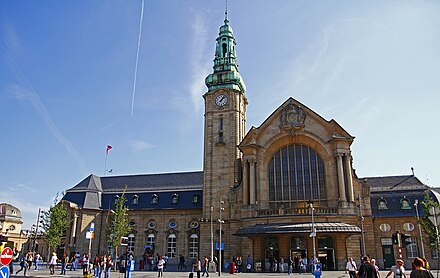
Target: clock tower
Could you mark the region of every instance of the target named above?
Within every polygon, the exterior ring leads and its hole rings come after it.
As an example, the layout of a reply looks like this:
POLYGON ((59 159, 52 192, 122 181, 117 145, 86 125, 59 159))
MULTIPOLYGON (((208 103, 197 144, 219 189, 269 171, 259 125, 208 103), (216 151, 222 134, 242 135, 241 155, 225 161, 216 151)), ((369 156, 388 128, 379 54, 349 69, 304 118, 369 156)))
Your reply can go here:
MULTIPOLYGON (((207 76, 205 81, 208 91, 203 95, 205 104, 204 145, 204 159, 203 170, 204 174, 203 213, 204 217, 214 219, 217 228, 217 220, 222 206, 221 218, 225 221, 224 229, 228 229, 228 223, 231 217, 231 207, 236 200, 232 188, 241 185, 241 152, 237 147, 245 136, 246 126, 246 107, 248 103, 245 94, 246 87, 238 69, 235 47, 236 43, 226 12, 224 23, 220 28, 219 35, 216 40, 216 45, 213 72, 207 76)), ((203 242, 211 242, 202 231, 202 237, 207 241, 201 240, 203 251, 203 242)), ((222 242, 228 241, 226 234, 222 233, 226 237, 221 239, 222 242)), ((213 240, 218 243, 218 237, 213 240)))

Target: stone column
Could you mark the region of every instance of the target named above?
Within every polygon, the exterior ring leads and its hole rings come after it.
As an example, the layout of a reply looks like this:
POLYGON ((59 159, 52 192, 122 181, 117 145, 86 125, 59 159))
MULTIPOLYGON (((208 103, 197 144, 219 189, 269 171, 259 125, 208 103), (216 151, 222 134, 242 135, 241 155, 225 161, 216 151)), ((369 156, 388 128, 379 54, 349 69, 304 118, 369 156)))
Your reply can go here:
POLYGON ((248 161, 245 159, 244 158, 243 176, 242 191, 243 189, 243 205, 249 205, 249 190, 248 175, 249 169, 248 165, 248 161))
POLYGON ((337 164, 338 178, 339 192, 339 196, 341 201, 348 201, 346 200, 345 189, 344 175, 343 166, 342 155, 338 153, 337 158, 337 164))
POLYGON ((352 172, 350 160, 351 160, 351 156, 348 154, 347 153, 345 162, 346 164, 346 175, 348 192, 348 196, 349 202, 354 202, 354 192, 352 178, 352 172))
POLYGON ((250 187, 250 203, 251 205, 255 204, 255 196, 256 198, 255 189, 256 191, 255 184, 255 162, 256 161, 252 160, 250 162, 250 175, 249 173, 250 181, 249 183, 250 187))

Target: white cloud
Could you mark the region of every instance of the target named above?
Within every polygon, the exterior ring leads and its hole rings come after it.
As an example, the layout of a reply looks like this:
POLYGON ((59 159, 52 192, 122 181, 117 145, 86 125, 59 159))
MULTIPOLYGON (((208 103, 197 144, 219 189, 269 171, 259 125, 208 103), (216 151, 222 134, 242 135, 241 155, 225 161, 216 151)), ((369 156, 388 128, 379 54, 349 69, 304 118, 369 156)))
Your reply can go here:
POLYGON ((131 140, 129 143, 131 148, 134 153, 138 153, 144 151, 148 149, 154 148, 154 145, 148 143, 143 141, 137 140, 131 140))

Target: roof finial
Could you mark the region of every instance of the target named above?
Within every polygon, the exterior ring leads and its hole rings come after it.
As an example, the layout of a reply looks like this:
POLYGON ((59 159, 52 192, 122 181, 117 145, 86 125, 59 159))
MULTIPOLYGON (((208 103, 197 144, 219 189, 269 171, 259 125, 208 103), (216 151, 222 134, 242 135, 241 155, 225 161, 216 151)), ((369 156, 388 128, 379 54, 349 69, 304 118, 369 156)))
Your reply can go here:
POLYGON ((228 11, 228 2, 229 1, 225 0, 225 18, 224 22, 227 23, 228 21, 227 15, 228 11))

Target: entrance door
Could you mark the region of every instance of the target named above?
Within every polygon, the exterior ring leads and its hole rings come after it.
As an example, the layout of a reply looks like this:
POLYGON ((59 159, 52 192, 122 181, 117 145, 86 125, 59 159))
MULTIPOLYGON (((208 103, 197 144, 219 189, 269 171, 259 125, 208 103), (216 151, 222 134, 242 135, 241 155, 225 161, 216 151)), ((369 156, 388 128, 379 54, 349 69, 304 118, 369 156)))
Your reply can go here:
POLYGON ((394 260, 395 260, 393 252, 393 246, 391 245, 382 245, 382 249, 384 266, 385 269, 390 269, 394 264, 394 260))
POLYGON ((335 270, 335 264, 334 253, 334 249, 332 248, 329 248, 325 249, 319 249, 318 252, 318 258, 322 266, 322 269, 325 270, 335 270))
POLYGON ((291 250, 291 257, 292 257, 294 262, 293 269, 295 271, 299 272, 299 263, 301 259, 305 257, 307 258, 306 251, 307 250, 301 250, 297 249, 295 250, 291 250))

